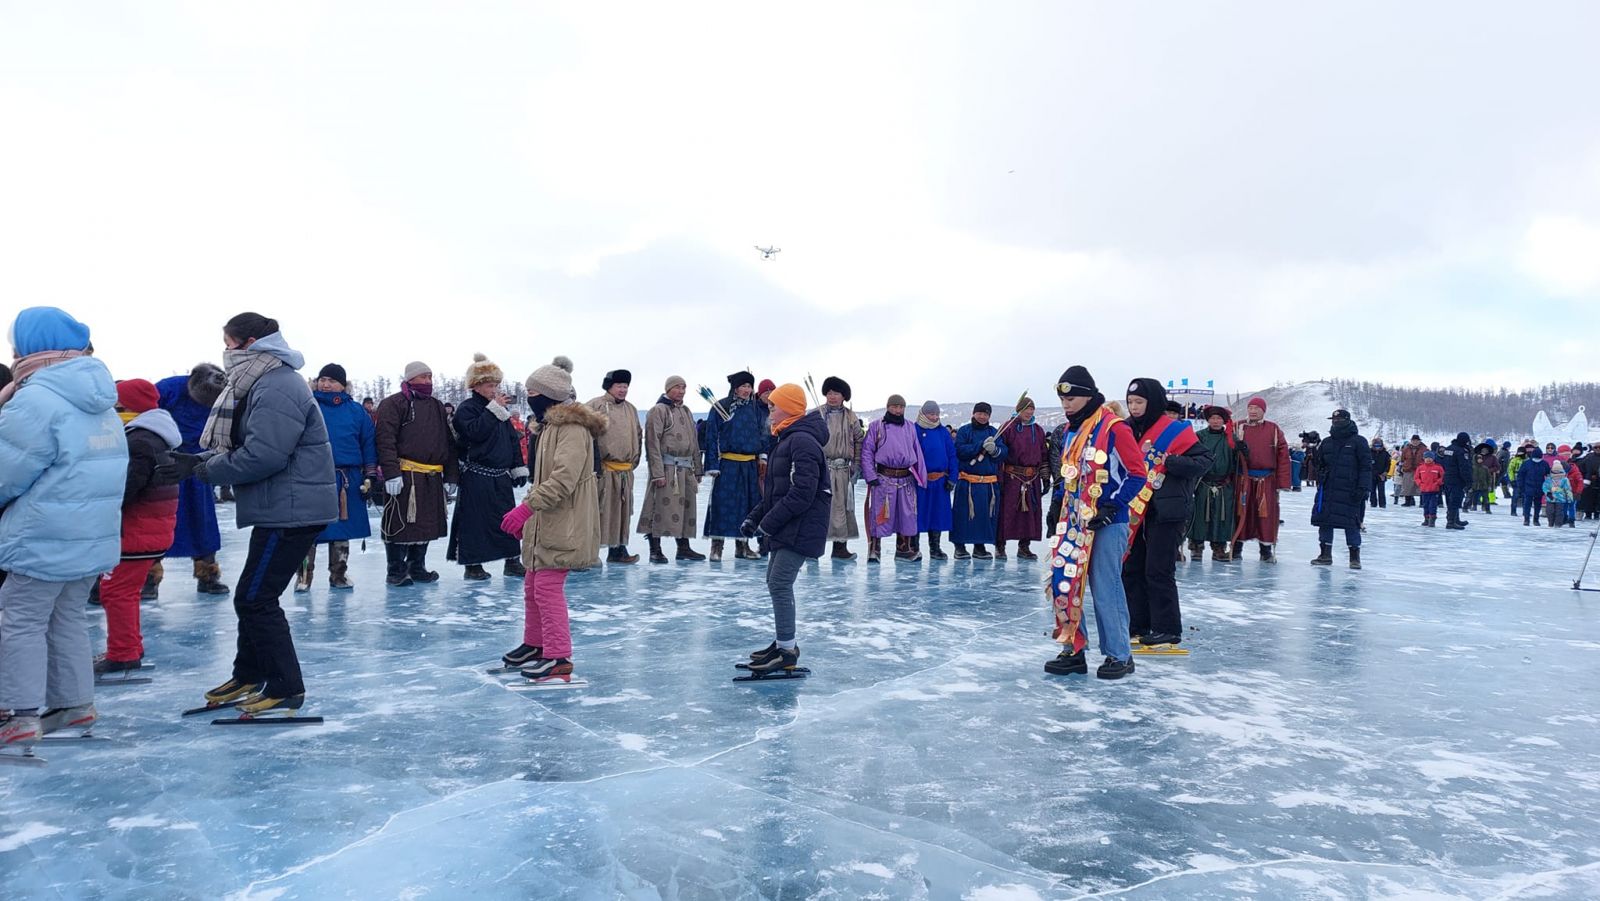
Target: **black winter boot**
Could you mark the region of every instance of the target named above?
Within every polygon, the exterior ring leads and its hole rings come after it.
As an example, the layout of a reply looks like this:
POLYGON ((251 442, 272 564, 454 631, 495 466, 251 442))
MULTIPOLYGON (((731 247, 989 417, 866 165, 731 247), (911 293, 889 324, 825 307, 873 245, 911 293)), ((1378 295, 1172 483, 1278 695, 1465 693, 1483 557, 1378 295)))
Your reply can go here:
POLYGON ((385 547, 387 563, 387 572, 386 583, 392 587, 404 587, 413 584, 413 580, 407 572, 408 546, 402 544, 386 543, 385 547))
POLYGON ((648 536, 649 557, 651 564, 664 564, 669 562, 663 551, 660 538, 656 536, 648 536))
POLYGON ((1349 557, 1349 568, 1353 570, 1358 570, 1362 569, 1361 556, 1361 552, 1359 547, 1348 547, 1349 557))
POLYGON ((687 538, 678 538, 677 543, 675 556, 677 560, 685 560, 694 562, 703 561, 707 558, 705 555, 693 550, 687 538))
POLYGON ((966 560, 971 558, 971 555, 967 549, 966 545, 962 543, 954 543, 954 558, 958 560, 966 560))
POLYGON ((1320 555, 1309 562, 1313 565, 1331 566, 1333 561, 1331 555, 1332 545, 1327 543, 1320 543, 1320 555))
POLYGON ((940 542, 940 532, 929 532, 929 556, 932 560, 941 561, 947 560, 948 556, 942 548, 940 542))
POLYGON ((427 551, 429 546, 425 543, 407 545, 407 567, 406 571, 412 581, 419 583, 430 583, 437 582, 440 577, 438 573, 427 569, 426 564, 427 551))

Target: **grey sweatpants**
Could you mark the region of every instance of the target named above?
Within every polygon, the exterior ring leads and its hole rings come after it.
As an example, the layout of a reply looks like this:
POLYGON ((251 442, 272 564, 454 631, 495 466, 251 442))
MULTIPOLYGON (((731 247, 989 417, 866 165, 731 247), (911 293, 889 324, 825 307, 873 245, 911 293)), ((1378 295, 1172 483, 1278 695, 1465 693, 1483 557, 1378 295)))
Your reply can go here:
POLYGON ((15 710, 75 707, 92 703, 94 678, 91 647, 86 624, 87 598, 98 577, 92 576, 66 582, 50 582, 12 573, 0 588, 0 709, 15 710))
POLYGON ((773 606, 776 640, 783 642, 790 642, 795 640, 795 618, 796 606, 793 586, 807 557, 789 548, 781 548, 772 552, 768 559, 767 583, 773 606))

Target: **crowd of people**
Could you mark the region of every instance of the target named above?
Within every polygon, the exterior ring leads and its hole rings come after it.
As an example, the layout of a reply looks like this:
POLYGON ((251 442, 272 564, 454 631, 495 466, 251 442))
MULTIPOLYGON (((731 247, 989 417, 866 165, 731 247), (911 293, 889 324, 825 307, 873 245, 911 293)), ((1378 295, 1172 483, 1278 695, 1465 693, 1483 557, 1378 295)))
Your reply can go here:
POLYGON ((1331 565, 1335 532, 1343 532, 1352 569, 1359 569, 1366 511, 1386 504, 1385 482, 1432 527, 1442 502, 1449 529, 1464 529, 1463 509, 1491 512, 1503 491, 1528 524, 1596 518, 1600 500, 1600 454, 1574 448, 1456 439, 1430 448, 1415 435, 1393 454, 1379 437, 1369 445, 1346 410, 1333 411, 1327 437, 1307 432, 1293 448, 1259 396, 1248 401, 1241 421, 1225 406, 1186 407, 1170 400, 1157 379, 1134 378, 1120 399, 1107 399, 1086 367, 1071 365, 1055 384, 1064 422, 1047 432, 1025 394, 998 426, 990 404, 975 404, 969 421, 954 428, 930 400, 910 419, 904 396, 890 395, 883 416, 865 425, 853 410, 850 384, 829 376, 818 390, 737 372, 703 419, 686 408, 687 380, 671 375, 643 417, 629 398, 634 376, 622 368, 604 373, 599 395, 580 403, 569 358, 557 357, 524 378, 527 422, 505 389, 505 372, 480 353, 466 369, 467 398, 454 407, 433 396, 433 368, 411 361, 394 395, 356 402, 343 366, 328 363, 311 379, 274 319, 244 312, 222 325, 222 366, 203 362, 181 377, 115 380, 94 354, 88 327, 56 307, 24 309, 10 327, 14 368, 0 368, 0 746, 27 746, 54 730, 93 723, 95 677, 139 670, 144 656, 138 602, 160 595, 164 559, 190 559, 197 593, 233 596, 238 642, 231 674, 204 697, 253 717, 299 710, 306 690, 281 594, 309 590, 323 545, 330 591, 350 590, 350 542, 372 536, 367 506, 376 505, 390 590, 441 579, 427 564, 431 543, 441 540, 465 580, 522 579, 524 632, 502 664, 537 682, 574 678, 566 586, 570 571, 640 562, 628 544, 642 535, 651 561, 722 562, 731 539, 733 561, 765 561, 774 639, 745 665, 756 678, 799 670, 794 585, 806 559, 858 560, 849 545, 866 533, 866 563, 879 564, 890 536, 894 561, 946 560, 1041 557, 1061 651, 1044 666, 1049 674, 1087 673, 1084 595, 1093 598, 1102 679, 1132 674, 1137 649, 1175 648, 1184 638, 1175 567, 1186 559, 1237 562, 1253 541, 1263 562, 1276 562, 1282 492, 1314 486, 1319 565, 1331 565), (231 491, 236 526, 250 531, 245 557, 230 590, 218 560, 217 488, 231 491), (92 654, 85 610, 92 597, 106 610, 107 649, 92 654), (704 525, 697 522, 700 485, 713 479, 704 525), (642 508, 635 511, 635 476, 646 478, 642 508))

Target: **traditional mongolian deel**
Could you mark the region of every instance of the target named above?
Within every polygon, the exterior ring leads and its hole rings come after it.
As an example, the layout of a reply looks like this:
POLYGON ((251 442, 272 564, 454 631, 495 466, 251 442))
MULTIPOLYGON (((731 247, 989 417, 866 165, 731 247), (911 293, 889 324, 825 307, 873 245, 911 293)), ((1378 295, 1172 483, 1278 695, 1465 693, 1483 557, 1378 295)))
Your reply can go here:
MULTIPOLYGON (((165 556, 179 558, 198 558, 214 554, 221 548, 221 538, 217 520, 213 488, 196 477, 190 477, 180 483, 177 523, 172 544, 165 556)), ((188 454, 199 454, 203 449, 198 442, 211 408, 195 398, 191 391, 197 380, 203 381, 212 372, 220 374, 221 370, 212 366, 207 366, 187 375, 172 376, 156 383, 161 408, 167 410, 177 425, 183 441, 178 450, 188 454)))
POLYGON ((1000 501, 999 474, 1008 451, 1007 446, 994 426, 970 422, 958 429, 954 443, 960 470, 953 500, 951 540, 958 545, 969 544, 989 544, 996 541, 1000 501), (991 454, 985 451, 985 441, 995 438, 995 452, 991 454))
POLYGON ((381 522, 382 539, 386 542, 399 545, 421 545, 446 536, 448 521, 445 484, 458 481, 458 460, 453 452, 446 412, 442 402, 428 394, 420 393, 407 384, 379 404, 374 436, 382 478, 401 478, 404 486, 399 494, 387 497, 381 522))
POLYGON ((1236 476, 1242 469, 1240 457, 1232 431, 1225 420, 1221 429, 1208 428, 1199 432, 1196 439, 1211 452, 1212 462, 1210 468, 1202 476, 1196 488, 1194 508, 1190 522, 1188 537, 1191 543, 1224 543, 1231 540, 1236 528, 1236 513, 1234 486, 1236 476))
POLYGON ((890 535, 911 536, 917 534, 917 491, 927 484, 925 464, 913 424, 903 419, 897 424, 889 424, 881 419, 872 423, 862 443, 861 466, 863 476, 871 486, 869 490, 867 531, 870 537, 881 538, 890 535))
POLYGON ((856 521, 855 483, 859 470, 863 429, 855 413, 845 406, 833 407, 825 405, 818 409, 828 429, 828 439, 824 449, 830 476, 831 506, 828 541, 841 542, 859 537, 859 529, 856 521))
MULTIPOLYGON (((1245 446, 1249 469, 1244 475, 1238 495, 1239 502, 1235 541, 1257 540, 1267 545, 1277 544, 1280 516, 1278 491, 1291 488, 1291 471, 1287 442, 1281 429, 1273 421, 1263 420, 1257 423, 1243 422, 1235 426, 1235 438, 1245 446)), ((1248 404, 1265 409, 1265 400, 1253 397, 1248 404)))
POLYGON ((939 424, 928 427, 918 423, 915 427, 926 470, 926 484, 918 490, 917 520, 919 532, 946 532, 952 528, 952 512, 951 489, 959 474, 959 459, 956 454, 954 441, 948 429, 939 424))
POLYGON ((1006 448, 1002 472, 997 541, 1001 543, 1012 540, 1029 541, 1038 540, 1041 536, 1040 526, 1043 515, 1044 466, 1047 435, 1043 428, 1030 418, 1026 421, 1014 420, 1001 430, 1001 438, 1006 448))
POLYGON ((375 475, 378 464, 374 425, 370 416, 348 393, 316 391, 313 395, 319 404, 329 436, 334 458, 336 482, 339 494, 339 515, 316 539, 319 544, 370 537, 371 531, 361 487, 367 477, 375 475))
POLYGON ((767 407, 758 400, 730 395, 718 401, 729 417, 725 421, 717 414, 707 420, 703 472, 715 474, 704 530, 705 537, 740 538, 739 530, 746 517, 761 504, 759 468, 769 449, 772 437, 767 420, 767 407))
POLYGON ((682 403, 675 403, 663 394, 648 413, 644 429, 645 450, 651 482, 647 490, 637 530, 641 534, 658 537, 679 538, 694 538, 697 515, 696 507, 700 476, 697 464, 700 452, 693 415, 682 403), (656 480, 665 480, 665 485, 657 487, 656 480))
POLYGON ((452 522, 451 539, 456 561, 464 566, 520 557, 520 541, 500 530, 501 519, 516 505, 513 470, 523 466, 519 437, 504 406, 473 393, 458 406, 453 422, 454 430, 466 447, 461 466, 460 489, 452 522))
POLYGON ((641 459, 643 447, 643 434, 636 407, 627 400, 617 400, 608 393, 592 399, 586 406, 607 418, 607 428, 595 439, 600 457, 599 490, 601 546, 625 547, 631 530, 634 499, 634 473, 641 459))

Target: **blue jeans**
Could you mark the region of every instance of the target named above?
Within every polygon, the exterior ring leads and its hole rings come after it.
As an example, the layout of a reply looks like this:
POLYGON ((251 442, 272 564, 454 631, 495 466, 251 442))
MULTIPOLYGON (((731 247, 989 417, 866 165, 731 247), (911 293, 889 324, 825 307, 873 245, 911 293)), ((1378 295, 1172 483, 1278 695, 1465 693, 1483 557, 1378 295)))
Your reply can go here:
MULTIPOLYGON (((1360 527, 1343 529, 1348 547, 1355 548, 1361 547, 1362 539, 1360 527)), ((1319 531, 1319 540, 1321 544, 1330 545, 1333 543, 1334 526, 1320 526, 1319 531)))
POLYGON ((1126 522, 1104 526, 1096 533, 1089 562, 1089 591, 1092 597, 1100 651, 1105 657, 1125 662, 1132 659, 1129 631, 1130 618, 1124 586, 1121 578, 1124 554, 1129 545, 1129 526, 1126 522))
POLYGON ((1537 520, 1542 512, 1543 502, 1543 495, 1536 490, 1529 492, 1520 499, 1525 523, 1531 519, 1537 520))
POLYGON ((1422 509, 1425 516, 1436 516, 1440 505, 1440 492, 1424 492, 1422 495, 1422 509))

